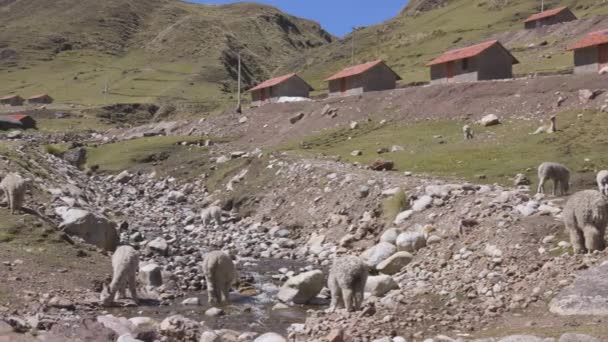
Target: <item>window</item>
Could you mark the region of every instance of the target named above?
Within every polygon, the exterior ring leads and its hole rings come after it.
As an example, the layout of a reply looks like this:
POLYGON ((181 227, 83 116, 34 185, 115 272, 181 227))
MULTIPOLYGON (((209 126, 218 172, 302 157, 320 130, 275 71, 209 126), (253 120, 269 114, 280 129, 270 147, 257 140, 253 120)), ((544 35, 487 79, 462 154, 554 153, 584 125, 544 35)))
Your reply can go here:
POLYGON ((463 59, 462 60, 462 70, 468 70, 469 64, 469 59, 467 58, 463 59))

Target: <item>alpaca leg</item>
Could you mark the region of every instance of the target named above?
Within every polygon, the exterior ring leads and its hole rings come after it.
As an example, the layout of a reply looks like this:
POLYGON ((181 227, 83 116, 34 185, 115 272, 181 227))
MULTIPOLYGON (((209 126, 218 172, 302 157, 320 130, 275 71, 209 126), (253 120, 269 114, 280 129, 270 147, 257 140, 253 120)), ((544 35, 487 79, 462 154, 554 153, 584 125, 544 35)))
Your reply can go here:
POLYGON ((135 302, 138 302, 137 288, 136 284, 136 277, 135 273, 134 273, 130 275, 128 281, 129 290, 132 298, 135 302))
POLYGON ((207 286, 208 300, 209 304, 213 304, 217 303, 217 300, 215 287, 213 283, 209 277, 207 277, 206 280, 207 286))
POLYGON ((555 196, 556 196, 556 189, 558 185, 558 181, 557 180, 553 180, 552 185, 552 195, 555 196))
POLYGON ((10 211, 13 216, 15 213, 15 206, 14 195, 12 191, 10 190, 6 193, 8 193, 8 202, 10 211))
POLYGON ((353 310, 353 301, 354 301, 353 290, 348 288, 343 288, 342 291, 345 308, 346 308, 347 312, 352 312, 353 310))
POLYGON ((537 193, 544 193, 544 185, 546 180, 545 177, 541 177, 539 181, 539 184, 537 189, 537 193))
POLYGON ((583 228, 585 246, 588 252, 590 253, 594 251, 602 251, 605 247, 605 242, 604 237, 596 227, 591 225, 588 225, 583 228))
POLYGON ((223 285, 221 290, 222 294, 222 298, 221 298, 223 302, 229 302, 229 295, 230 285, 228 284, 224 284, 224 287, 223 285))
POLYGON ((573 247, 574 253, 578 254, 585 253, 586 249, 584 243, 584 238, 583 234, 580 230, 573 228, 568 228, 568 229, 570 236, 571 243, 573 247))

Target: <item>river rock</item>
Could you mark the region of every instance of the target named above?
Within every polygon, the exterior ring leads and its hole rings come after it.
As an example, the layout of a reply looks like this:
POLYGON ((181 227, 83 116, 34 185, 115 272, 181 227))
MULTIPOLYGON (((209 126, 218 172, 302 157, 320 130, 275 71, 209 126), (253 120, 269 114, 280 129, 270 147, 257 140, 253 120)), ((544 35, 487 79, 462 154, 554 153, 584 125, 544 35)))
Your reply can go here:
POLYGON ((148 317, 142 317, 134 317, 129 319, 129 320, 133 326, 133 335, 137 338, 146 341, 150 341, 155 339, 158 326, 158 322, 152 318, 148 317))
POLYGON ((133 176, 126 170, 124 171, 123 171, 114 177, 114 182, 125 184, 129 182, 132 178, 133 176))
POLYGON ((601 266, 594 267, 579 273, 579 274, 571 285, 563 289, 550 303, 550 311, 560 315, 593 315, 604 316, 608 315, 608 262, 604 262, 601 266))
POLYGON ((400 233, 396 228, 389 228, 381 235, 380 240, 382 242, 386 242, 394 245, 396 242, 397 238, 400 233))
POLYGON ((511 335, 513 336, 508 336, 501 339, 497 342, 555 342, 555 339, 551 338, 547 339, 529 335, 511 335))
POLYGON ((116 342, 143 342, 145 341, 136 338, 132 335, 130 334, 127 334, 119 336, 116 342))
POLYGON ((157 238, 149 242, 146 248, 148 252, 148 254, 157 254, 163 256, 167 256, 168 254, 169 247, 167 241, 161 237, 157 237, 157 238))
POLYGON ((114 251, 118 245, 119 241, 119 235, 116 229, 116 224, 105 217, 100 215, 94 214, 86 210, 72 208, 67 210, 61 215, 63 220, 59 227, 68 235, 78 236, 86 242, 108 251, 114 251))
POLYGON ((98 316, 97 321, 105 327, 115 332, 118 336, 128 334, 132 334, 134 327, 132 323, 127 319, 123 317, 116 317, 112 315, 106 315, 102 316, 98 316))
POLYGON ((224 311, 222 309, 214 307, 211 307, 205 311, 205 315, 209 317, 216 317, 224 315, 224 311))
POLYGON ((324 286, 324 279, 323 272, 319 270, 315 270, 303 273, 296 276, 289 278, 286 283, 282 286, 277 295, 278 299, 286 303, 292 302, 296 304, 305 304, 309 301, 317 296, 324 286))
POLYGON ((199 333, 201 327, 197 322, 187 318, 181 315, 174 315, 166 318, 162 321, 159 327, 159 333, 167 337, 176 341, 181 341, 198 342, 199 333))
POLYGON ((379 275, 377 276, 368 276, 367 281, 365 287, 365 291, 370 293, 374 296, 381 297, 391 290, 398 288, 398 285, 392 277, 388 275, 379 275))
POLYGON ((395 253, 397 252, 397 247, 391 243, 385 242, 381 242, 376 245, 371 247, 362 253, 361 256, 362 260, 368 265, 375 268, 379 263, 385 260, 395 253))
POLYGON ((142 285, 152 287, 158 287, 163 285, 162 272, 161 268, 158 264, 153 263, 142 266, 139 271, 138 276, 142 285))
POLYGON ((424 211, 425 210, 430 207, 433 202, 433 198, 429 195, 425 195, 414 201, 412 205, 412 210, 416 212, 424 211))
POLYGON ((254 340, 254 342, 287 342, 287 340, 280 335, 272 332, 261 335, 254 340))
POLYGON ((413 259, 413 255, 407 252, 403 251, 401 252, 397 252, 387 259, 379 263, 376 268, 379 272, 390 275, 397 273, 404 267, 410 263, 413 259))
POLYGON ((63 156, 64 161, 65 160, 69 163, 77 167, 83 164, 86 160, 86 149, 82 147, 78 147, 78 148, 71 149, 65 152, 63 156))
POLYGON ((202 342, 222 342, 222 340, 221 336, 216 333, 212 331, 205 331, 207 332, 203 332, 199 341, 202 342))
POLYGON ((403 251, 412 253, 426 246, 426 239, 423 233, 416 232, 404 232, 399 235, 396 242, 397 247, 399 251, 403 251))

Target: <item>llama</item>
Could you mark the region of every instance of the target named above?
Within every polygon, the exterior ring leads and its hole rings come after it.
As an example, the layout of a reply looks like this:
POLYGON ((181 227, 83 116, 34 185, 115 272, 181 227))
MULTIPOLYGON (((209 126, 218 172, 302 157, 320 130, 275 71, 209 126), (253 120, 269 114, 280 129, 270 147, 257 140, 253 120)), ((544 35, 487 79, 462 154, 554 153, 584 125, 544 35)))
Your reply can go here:
POLYGON ((364 298, 364 290, 368 275, 368 267, 361 259, 355 256, 346 256, 335 260, 330 270, 328 281, 328 286, 331 292, 331 304, 329 310, 333 313, 342 303, 348 312, 350 312, 360 309, 364 298))
POLYGON ((569 186, 570 172, 568 168, 563 165, 558 163, 548 162, 544 162, 539 166, 538 171, 539 182, 538 186, 537 193, 544 193, 544 185, 547 180, 553 180, 553 189, 552 194, 555 196, 558 189, 562 196, 563 195, 567 194, 569 190, 569 186))
POLYGON ((569 233, 571 242, 575 253, 582 253, 587 252, 600 251, 605 248, 605 241, 604 237, 608 220, 608 200, 601 192, 594 190, 585 190, 576 193, 571 196, 564 207, 563 212, 563 219, 566 229, 569 233))
POLYGON ((10 210, 13 215, 19 210, 21 210, 27 188, 29 182, 17 173, 8 173, 0 183, 0 189, 4 192, 6 197, 8 201, 8 205, 10 210))
POLYGON ((236 277, 236 270, 233 262, 229 255, 221 251, 212 251, 205 256, 202 265, 203 272, 205 276, 207 286, 208 300, 210 304, 221 304, 221 303, 229 300, 229 291, 232 284, 236 277))
POLYGON ((109 287, 104 283, 102 292, 100 298, 102 305, 107 306, 113 303, 116 293, 118 292, 120 298, 126 298, 126 287, 128 286, 133 300, 136 302, 138 301, 136 289, 136 275, 139 265, 139 257, 137 252, 132 246, 121 246, 117 248, 112 257, 113 277, 109 287))

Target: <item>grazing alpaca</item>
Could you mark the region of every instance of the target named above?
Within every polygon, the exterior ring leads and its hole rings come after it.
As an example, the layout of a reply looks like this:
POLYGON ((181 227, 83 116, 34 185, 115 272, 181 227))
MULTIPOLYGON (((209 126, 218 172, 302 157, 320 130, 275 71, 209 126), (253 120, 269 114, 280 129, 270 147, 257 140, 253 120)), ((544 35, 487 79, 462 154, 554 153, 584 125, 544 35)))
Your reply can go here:
POLYGON ((604 236, 608 222, 608 199, 598 191, 594 190, 585 190, 576 193, 571 196, 564 207, 563 212, 563 220, 567 230, 570 235, 570 239, 575 253, 582 253, 586 252, 600 251, 605 248, 605 240, 604 236))
POLYGON ((570 170, 562 164, 550 162, 545 162, 540 165, 538 169, 539 184, 538 186, 537 193, 544 193, 544 186, 546 181, 551 180, 553 181, 553 189, 552 193, 555 197, 558 189, 562 196, 563 195, 568 194, 569 188, 570 170))
POLYGON ((363 302, 365 285, 368 277, 368 267, 360 258, 353 256, 346 256, 335 260, 330 270, 328 281, 328 286, 331 292, 331 304, 329 310, 333 312, 342 304, 348 312, 359 310, 363 302))
POLYGON ((137 302, 136 281, 136 275, 139 265, 139 259, 137 251, 132 246, 121 246, 117 248, 112 257, 113 276, 109 287, 104 283, 103 288, 100 298, 102 305, 107 306, 113 303, 116 294, 118 291, 119 296, 123 298, 126 297, 126 287, 128 286, 133 300, 137 302))

